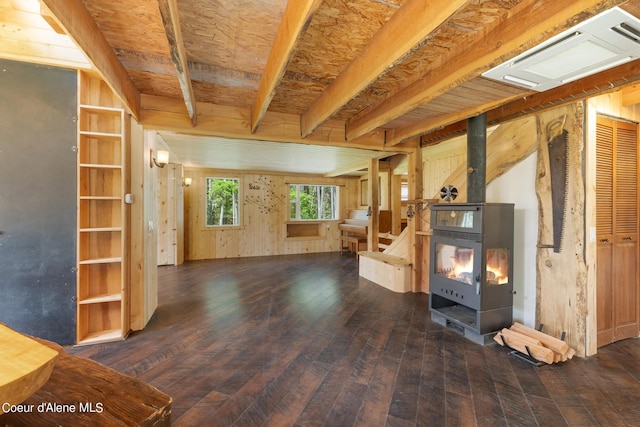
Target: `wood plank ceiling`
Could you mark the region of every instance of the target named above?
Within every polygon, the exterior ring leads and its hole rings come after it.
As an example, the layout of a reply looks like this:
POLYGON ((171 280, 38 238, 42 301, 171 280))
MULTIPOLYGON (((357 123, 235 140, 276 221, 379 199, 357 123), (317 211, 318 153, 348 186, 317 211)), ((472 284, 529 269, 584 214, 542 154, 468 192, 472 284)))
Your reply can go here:
POLYGON ((283 142, 365 149, 392 153, 406 152, 464 131, 466 119, 486 111, 491 124, 544 108, 632 84, 640 73, 638 60, 540 94, 483 78, 481 73, 594 15, 617 5, 638 17, 639 0, 367 0, 40 0, 57 25, 66 31, 143 126, 164 132, 171 144, 180 144, 180 135, 246 140, 283 142))

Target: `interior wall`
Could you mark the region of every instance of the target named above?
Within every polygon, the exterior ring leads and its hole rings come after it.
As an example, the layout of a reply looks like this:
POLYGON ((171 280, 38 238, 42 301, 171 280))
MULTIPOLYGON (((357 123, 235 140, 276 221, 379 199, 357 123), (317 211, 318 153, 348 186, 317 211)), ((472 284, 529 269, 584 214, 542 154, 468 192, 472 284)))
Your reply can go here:
POLYGON ((157 167, 150 168, 150 150, 157 150, 154 132, 144 131, 142 126, 131 120, 131 188, 133 199, 131 206, 131 296, 131 313, 130 326, 132 330, 140 330, 144 328, 157 308, 158 303, 157 290, 157 208, 156 203, 157 181, 157 167))
POLYGON ((192 177, 192 185, 185 189, 185 259, 190 260, 325 252, 338 251, 340 246, 338 225, 340 221, 324 221, 319 225, 319 236, 297 237, 286 236, 289 223, 288 184, 293 183, 339 185, 341 219, 349 209, 355 209, 359 207, 357 187, 360 181, 356 178, 327 178, 298 175, 283 175, 267 173, 235 172, 211 169, 197 169, 185 168, 185 177, 192 177), (240 179, 241 225, 236 227, 206 227, 205 222, 205 181, 207 177, 227 177, 240 179))
POLYGON ((0 129, 0 296, 0 321, 17 330, 65 345, 75 343, 76 307, 76 158, 75 147, 77 143, 77 75, 75 71, 10 61, 0 60, 0 115, 2 122, 0 129))
POLYGON ((513 298, 513 319, 531 327, 536 327, 536 253, 538 234, 538 203, 535 194, 535 186, 537 157, 535 153, 516 165, 509 171, 496 179, 487 186, 486 195, 487 202, 502 203, 514 203, 514 264, 513 281, 515 294, 513 298))

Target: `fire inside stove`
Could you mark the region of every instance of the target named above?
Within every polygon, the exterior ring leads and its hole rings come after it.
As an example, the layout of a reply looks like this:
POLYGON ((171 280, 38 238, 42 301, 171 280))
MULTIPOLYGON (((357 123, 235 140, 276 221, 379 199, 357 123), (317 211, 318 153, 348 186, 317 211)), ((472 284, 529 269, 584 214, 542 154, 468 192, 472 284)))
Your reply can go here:
MULTIPOLYGON (((435 248, 436 250, 436 260, 435 273, 445 277, 465 284, 474 285, 474 277, 479 275, 474 272, 474 249, 460 246, 456 246, 442 243, 438 243, 435 248)), ((509 283, 509 267, 508 250, 504 248, 499 248, 495 249, 487 249, 486 254, 486 280, 488 285, 500 285, 509 283)))

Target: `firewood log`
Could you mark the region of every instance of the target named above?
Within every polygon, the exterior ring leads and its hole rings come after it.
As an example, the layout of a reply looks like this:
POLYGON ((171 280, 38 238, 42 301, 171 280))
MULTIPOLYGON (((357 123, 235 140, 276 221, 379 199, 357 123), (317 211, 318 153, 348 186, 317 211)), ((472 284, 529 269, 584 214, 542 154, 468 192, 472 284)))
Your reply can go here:
POLYGON ((503 330, 494 336, 494 340, 501 345, 507 344, 506 345, 526 355, 531 355, 535 360, 544 362, 550 365, 554 360, 554 352, 550 349, 541 345, 534 344, 535 340, 524 338, 523 340, 522 336, 509 329, 504 328, 503 330))
POLYGON ((522 324, 516 322, 511 326, 511 330, 527 335, 533 338, 538 340, 546 347, 550 349, 559 354, 565 355, 569 349, 569 347, 567 343, 557 338, 551 336, 547 334, 528 327, 522 324))

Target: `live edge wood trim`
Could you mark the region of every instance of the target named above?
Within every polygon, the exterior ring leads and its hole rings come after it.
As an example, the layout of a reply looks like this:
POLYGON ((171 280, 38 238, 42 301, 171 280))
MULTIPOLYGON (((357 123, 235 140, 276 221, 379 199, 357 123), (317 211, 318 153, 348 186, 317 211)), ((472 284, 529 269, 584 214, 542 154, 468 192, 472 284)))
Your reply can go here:
POLYGON ((171 425, 171 410, 172 398, 149 384, 116 371, 92 360, 69 354, 58 344, 37 338, 32 338, 38 342, 58 351, 58 358, 48 381, 41 388, 22 403, 28 408, 32 408, 32 412, 14 412, 0 415, 0 426, 76 426, 87 425, 121 427, 139 426, 144 427, 162 427, 171 425))

